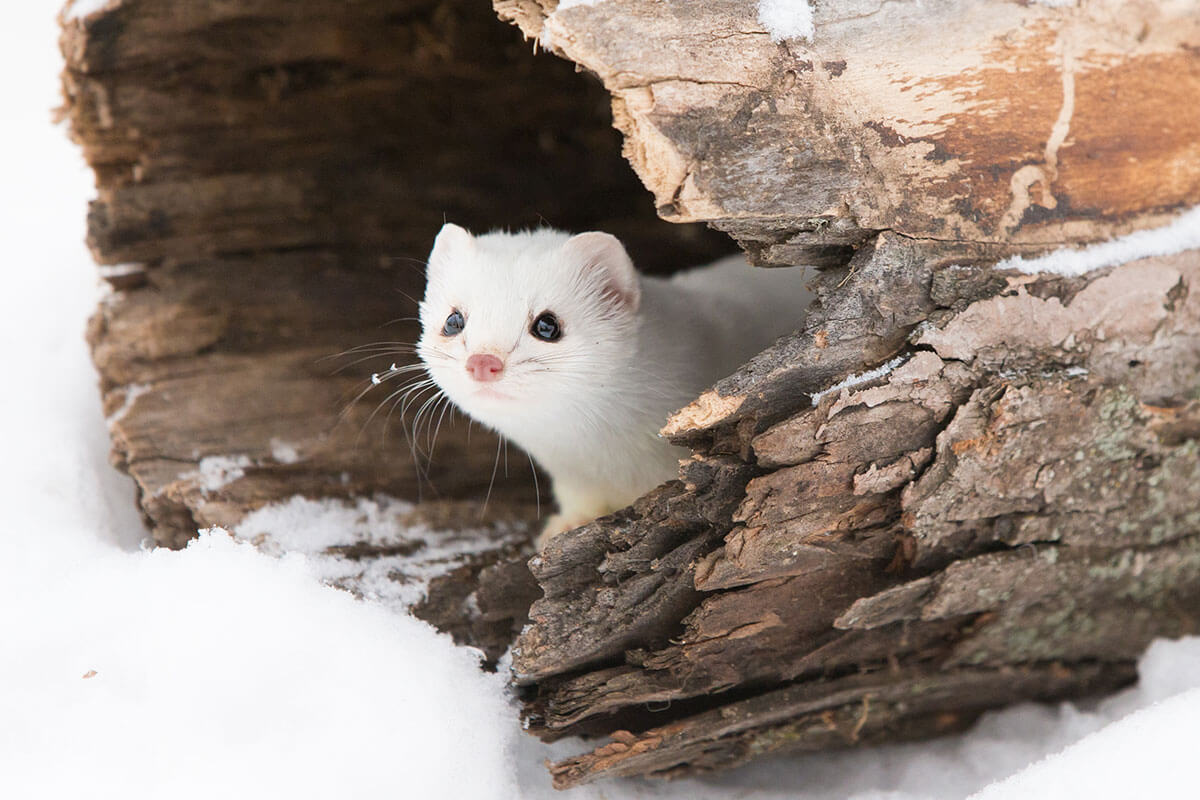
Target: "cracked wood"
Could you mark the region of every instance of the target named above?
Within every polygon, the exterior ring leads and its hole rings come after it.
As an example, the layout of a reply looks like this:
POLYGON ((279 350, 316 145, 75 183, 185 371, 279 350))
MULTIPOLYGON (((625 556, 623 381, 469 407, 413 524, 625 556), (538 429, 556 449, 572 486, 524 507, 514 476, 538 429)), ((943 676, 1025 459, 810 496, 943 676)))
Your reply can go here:
POLYGON ((884 228, 919 238, 1039 245, 1102 239, 1153 223, 1172 207, 1200 203, 1200 20, 1191 2, 1090 0, 1068 8, 994 0, 963 5, 946 0, 918 4, 867 0, 816 5, 814 38, 774 42, 758 23, 753 0, 719 0, 678 4, 623 0, 561 8, 552 1, 495 0, 497 10, 540 44, 595 73, 613 95, 614 123, 625 136, 625 152, 666 220, 708 222, 736 237, 761 264, 843 264, 854 248, 884 228))

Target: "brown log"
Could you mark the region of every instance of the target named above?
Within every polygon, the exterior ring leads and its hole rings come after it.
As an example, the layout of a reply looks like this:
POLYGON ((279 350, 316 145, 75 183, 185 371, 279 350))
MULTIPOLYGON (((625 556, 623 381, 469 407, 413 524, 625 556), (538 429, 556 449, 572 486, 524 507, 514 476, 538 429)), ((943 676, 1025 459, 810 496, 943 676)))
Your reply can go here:
MULTIPOLYGON (((729 512, 689 541, 705 554, 678 575, 696 603, 668 640, 594 653, 590 664, 573 657, 590 642, 615 642, 608 620, 568 611, 568 602, 605 593, 612 608, 634 603, 639 576, 595 569, 589 582, 575 554, 630 528, 614 518, 574 531, 541 556, 550 566, 534 571, 548 594, 530 610, 534 624, 518 641, 515 669, 538 682, 539 695, 526 706, 531 729, 546 738, 608 730, 616 742, 552 768, 562 787, 614 774, 674 774, 735 764, 757 752, 831 747, 830 732, 796 709, 782 741, 775 733, 782 691, 829 692, 841 710, 869 704, 883 739, 932 734, 927 708, 913 702, 875 703, 913 681, 938 694, 937 711, 959 721, 1012 699, 1074 696, 1120 685, 1150 639, 1200 631, 1200 509, 1197 504, 1200 361, 1200 250, 1144 260, 1067 281, 959 265, 925 284, 925 322, 913 326, 899 365, 881 377, 820 396, 817 404, 778 401, 800 410, 747 440, 709 439, 711 449, 743 449, 751 479, 672 495, 675 509, 695 500, 729 512), (876 674, 871 689, 839 696, 827 681, 864 670, 876 674), (749 702, 753 708, 736 729, 710 726, 749 702), (571 592, 555 591, 559 574, 572 575, 571 592), (1000 276, 1004 285, 967 274, 972 271, 1000 276), (970 675, 971 691, 952 689, 970 675)), ((809 386, 822 363, 815 329, 829 322, 819 310, 789 346, 796 348, 793 385, 809 386)), ((867 263, 841 279, 855 296, 855 280, 876 281, 867 263)), ((636 507, 649 518, 664 511, 652 495, 636 507)), ((870 256, 893 263, 885 235, 870 256)), ((723 462, 727 472, 743 459, 709 455, 723 462)))
POLYGON ((555 0, 493 0, 500 15, 517 23, 527 36, 598 75, 612 95, 614 122, 626 137, 625 152, 666 220, 708 222, 731 233, 761 264, 837 263, 880 230, 939 240, 1047 244, 1101 239, 1149 224, 1173 208, 1200 202, 1200 111, 1195 101, 1200 94, 1200 20, 1193 3, 1091 0, 1070 8, 997 0, 975 3, 881 3, 870 0, 816 4, 814 39, 775 41, 757 20, 754 1, 724 0, 671 4, 624 0, 559 8, 555 0))

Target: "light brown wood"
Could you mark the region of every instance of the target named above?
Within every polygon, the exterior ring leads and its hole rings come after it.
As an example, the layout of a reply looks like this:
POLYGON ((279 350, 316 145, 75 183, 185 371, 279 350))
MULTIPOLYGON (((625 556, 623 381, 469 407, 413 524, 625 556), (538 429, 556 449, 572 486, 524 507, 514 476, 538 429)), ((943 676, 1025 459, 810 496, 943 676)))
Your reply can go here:
POLYGON ((834 263, 880 230, 942 240, 1050 244, 1098 240, 1150 224, 1174 207, 1200 203, 1200 13, 1190 0, 1084 0, 1072 8, 994 0, 913 3, 870 0, 816 4, 814 40, 774 41, 756 18, 756 3, 746 0, 669 3, 621 0, 558 9, 554 0, 495 0, 500 15, 516 22, 530 38, 597 74, 613 96, 614 121, 625 137, 625 152, 666 220, 707 222, 730 232, 761 264, 834 263))

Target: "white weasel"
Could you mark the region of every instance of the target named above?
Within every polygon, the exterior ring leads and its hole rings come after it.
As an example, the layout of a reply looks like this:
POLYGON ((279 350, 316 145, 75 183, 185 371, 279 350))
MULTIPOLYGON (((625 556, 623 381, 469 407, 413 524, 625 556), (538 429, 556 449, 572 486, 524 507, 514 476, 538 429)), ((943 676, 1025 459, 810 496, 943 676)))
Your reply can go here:
POLYGON ((799 327, 811 298, 804 286, 804 269, 753 269, 739 255, 664 280, 639 275, 620 242, 608 233, 592 232, 572 235, 552 230, 473 236, 461 227, 447 223, 438 234, 428 262, 426 293, 420 305, 421 336, 417 350, 432 379, 461 410, 526 450, 551 476, 560 511, 547 521, 538 545, 555 535, 623 507, 656 486, 677 476, 679 459, 689 453, 657 436, 668 416, 780 336, 799 327))

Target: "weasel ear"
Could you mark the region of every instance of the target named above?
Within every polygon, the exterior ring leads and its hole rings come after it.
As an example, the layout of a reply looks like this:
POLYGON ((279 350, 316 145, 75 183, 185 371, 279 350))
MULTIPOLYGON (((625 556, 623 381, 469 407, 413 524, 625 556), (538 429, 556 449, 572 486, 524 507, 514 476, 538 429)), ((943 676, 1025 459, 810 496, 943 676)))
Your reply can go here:
POLYGON ((638 274, 631 260, 620 241, 610 234, 601 232, 586 232, 572 237, 563 246, 562 251, 567 260, 581 269, 585 275, 592 273, 603 287, 602 292, 605 299, 611 301, 613 305, 633 313, 637 311, 640 303, 640 283, 638 274))
POLYGON ((453 260, 471 252, 475 246, 474 238, 466 229, 451 223, 445 223, 441 229, 435 239, 428 261, 428 274, 445 269, 453 260))

